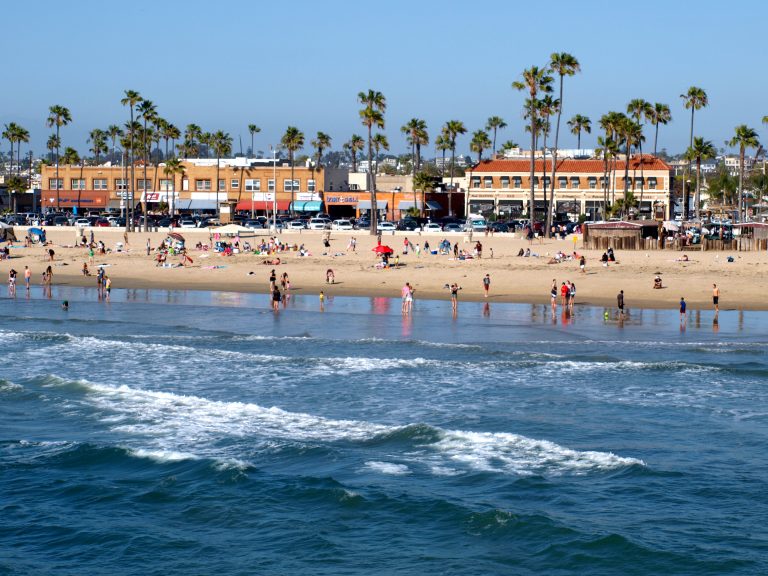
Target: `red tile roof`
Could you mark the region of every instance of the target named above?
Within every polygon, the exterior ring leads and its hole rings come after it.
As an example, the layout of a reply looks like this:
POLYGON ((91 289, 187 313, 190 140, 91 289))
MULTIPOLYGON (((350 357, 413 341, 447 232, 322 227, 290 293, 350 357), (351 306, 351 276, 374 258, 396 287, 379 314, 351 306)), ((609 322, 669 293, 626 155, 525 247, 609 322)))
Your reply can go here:
MULTIPOLYGON (((468 171, 475 173, 485 172, 500 173, 508 172, 519 173, 530 173, 530 159, 497 159, 495 160, 484 160, 468 171)), ((563 159, 558 161, 557 171, 564 173, 602 173, 604 169, 604 161, 599 159, 563 159)), ((671 171, 671 167, 662 160, 651 155, 644 155, 642 159, 642 169, 648 170, 671 171)), ((629 170, 640 169, 641 157, 633 156, 630 161, 629 170)), ((541 173, 544 168, 544 160, 538 158, 535 162, 535 171, 541 173)), ((625 170, 625 160, 617 160, 614 169, 618 172, 625 170)), ((546 159, 546 171, 551 173, 552 159, 546 159)))

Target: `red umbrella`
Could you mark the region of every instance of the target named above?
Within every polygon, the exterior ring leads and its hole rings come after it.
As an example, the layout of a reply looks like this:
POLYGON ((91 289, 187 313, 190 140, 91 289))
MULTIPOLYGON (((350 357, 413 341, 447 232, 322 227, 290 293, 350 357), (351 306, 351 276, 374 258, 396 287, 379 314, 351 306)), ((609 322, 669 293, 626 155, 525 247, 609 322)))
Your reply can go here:
POLYGON ((384 254, 390 254, 394 253, 394 251, 391 247, 384 245, 378 245, 372 249, 374 252, 379 255, 384 254))

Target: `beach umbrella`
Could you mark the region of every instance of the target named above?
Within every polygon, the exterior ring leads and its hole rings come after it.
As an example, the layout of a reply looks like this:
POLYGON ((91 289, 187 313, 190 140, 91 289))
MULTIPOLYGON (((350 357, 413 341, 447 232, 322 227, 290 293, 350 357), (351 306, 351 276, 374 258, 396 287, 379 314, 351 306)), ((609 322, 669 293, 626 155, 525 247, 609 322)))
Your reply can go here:
POLYGON ((170 232, 172 233, 168 233, 168 237, 181 242, 185 242, 185 241, 184 237, 180 234, 175 232, 170 232))
POLYGON ((394 253, 394 251, 391 247, 384 245, 380 244, 373 248, 373 251, 378 255, 386 254, 390 254, 394 253))
POLYGON ((42 236, 44 233, 42 229, 35 227, 33 227, 28 229, 28 233, 29 235, 42 236))

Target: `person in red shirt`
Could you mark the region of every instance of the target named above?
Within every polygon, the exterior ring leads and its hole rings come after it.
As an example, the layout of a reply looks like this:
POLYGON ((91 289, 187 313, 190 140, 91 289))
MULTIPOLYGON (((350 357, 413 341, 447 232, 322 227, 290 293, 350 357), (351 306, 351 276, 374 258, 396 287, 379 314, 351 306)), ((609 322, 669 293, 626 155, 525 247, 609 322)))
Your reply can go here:
POLYGON ((570 290, 569 286, 564 281, 561 286, 560 293, 561 291, 561 302, 562 306, 566 306, 570 290))

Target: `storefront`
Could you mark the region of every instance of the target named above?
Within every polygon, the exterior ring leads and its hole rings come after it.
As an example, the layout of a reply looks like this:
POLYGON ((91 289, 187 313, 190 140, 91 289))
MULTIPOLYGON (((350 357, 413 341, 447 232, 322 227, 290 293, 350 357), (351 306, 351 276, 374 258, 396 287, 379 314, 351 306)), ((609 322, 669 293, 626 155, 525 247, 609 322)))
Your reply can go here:
POLYGON ((352 218, 356 216, 356 210, 359 198, 358 194, 346 192, 332 193, 326 192, 324 195, 324 200, 326 211, 332 219, 352 218))
POLYGON ((81 213, 89 211, 96 211, 100 212, 107 209, 109 198, 109 193, 105 191, 89 191, 47 190, 43 193, 42 204, 42 208, 46 211, 55 210, 59 208, 66 209, 70 209, 75 213, 81 213))

